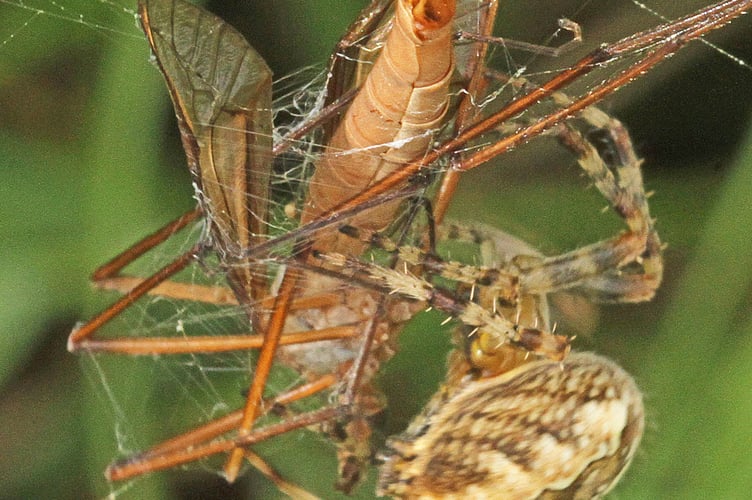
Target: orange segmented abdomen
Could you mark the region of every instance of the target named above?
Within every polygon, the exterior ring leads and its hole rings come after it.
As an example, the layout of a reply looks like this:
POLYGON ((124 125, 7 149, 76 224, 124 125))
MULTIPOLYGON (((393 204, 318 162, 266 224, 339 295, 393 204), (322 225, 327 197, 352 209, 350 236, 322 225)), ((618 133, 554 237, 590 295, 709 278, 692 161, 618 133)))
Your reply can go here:
MULTIPOLYGON (((452 20, 454 13, 454 0, 396 0, 391 29, 385 39, 384 46, 356 97, 332 136, 309 183, 309 190, 301 220, 304 225, 338 206, 423 153, 428 149, 447 112, 449 83, 453 71, 452 20)), ((354 323, 365 325, 379 310, 379 294, 371 290, 344 285, 340 280, 315 273, 308 273, 299 288, 301 294, 339 293, 341 300, 332 307, 300 312, 287 319, 287 331, 317 329, 354 323)), ((362 338, 286 347, 281 351, 285 362, 306 372, 332 371, 345 360, 354 358, 362 338)), ((372 354, 381 361, 391 356, 390 344, 400 326, 419 309, 415 304, 396 299, 390 301, 385 316, 376 323, 378 341, 372 354)), ((358 256, 366 249, 366 243, 331 230, 314 238, 313 249, 321 252, 358 256)), ((369 232, 383 230, 391 223, 398 208, 397 201, 372 208, 348 220, 348 224, 369 232)))
MULTIPOLYGON (((302 219, 303 225, 342 203, 423 153, 428 149, 447 112, 449 83, 453 71, 452 20, 454 13, 454 0, 397 0, 393 25, 381 54, 327 147, 310 182, 308 197, 302 219)), ((349 223, 368 230, 382 230, 393 220, 398 201, 367 211, 349 223)), ((349 238, 333 235, 317 239, 315 247, 324 251, 357 254, 364 248, 349 238)))

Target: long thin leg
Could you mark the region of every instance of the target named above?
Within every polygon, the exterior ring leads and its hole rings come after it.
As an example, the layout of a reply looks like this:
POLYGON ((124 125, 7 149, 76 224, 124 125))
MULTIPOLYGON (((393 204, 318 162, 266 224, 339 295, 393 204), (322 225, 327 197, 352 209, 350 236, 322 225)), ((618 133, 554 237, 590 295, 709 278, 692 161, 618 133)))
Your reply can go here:
MULTIPOLYGON (((107 469, 106 475, 109 480, 124 480, 153 470, 150 466, 151 461, 163 456, 177 453, 207 443, 213 439, 236 429, 242 419, 243 414, 242 410, 237 410, 181 435, 168 440, 138 455, 127 460, 114 463, 107 469), (139 464, 135 468, 133 464, 139 464)), ((318 393, 331 387, 337 380, 335 376, 330 374, 279 395, 264 405, 269 409, 275 405, 286 405, 318 393)))
MULTIPOLYGON (((120 274, 122 269, 194 221, 202 215, 202 211, 198 207, 184 214, 153 233, 147 236, 95 270, 91 278, 95 285, 101 289, 111 290, 126 294, 141 284, 146 279, 120 274)), ((194 300, 208 303, 223 304, 237 304, 237 300, 229 288, 221 287, 189 284, 166 280, 148 291, 148 295, 153 295, 186 300, 194 300)))
POLYGON ((318 500, 318 497, 299 487, 287 481, 264 460, 258 455, 251 451, 250 449, 244 448, 244 456, 248 462, 268 478, 283 493, 297 500, 318 500))
POLYGON ((183 269, 195 260, 201 249, 200 245, 197 245, 146 279, 124 296, 84 325, 73 330, 68 339, 68 350, 72 352, 81 349, 81 342, 89 337, 96 331, 131 305, 139 298, 146 294, 159 284, 183 269))
POLYGON ((339 410, 334 407, 324 407, 324 408, 292 417, 282 422, 255 429, 238 437, 219 440, 197 445, 190 448, 177 449, 160 455, 145 457, 137 456, 117 464, 117 475, 107 474, 111 480, 119 480, 174 467, 217 454, 230 452, 237 449, 242 451, 245 447, 267 440, 275 436, 331 420, 338 415, 339 410))
MULTIPOLYGON (((140 297, 156 288, 170 277, 190 264, 200 251, 199 245, 193 248, 162 268, 149 278, 141 280, 132 287, 126 290, 126 295, 84 325, 75 329, 68 338, 68 350, 72 352, 80 348, 79 343, 89 337, 102 326, 127 308, 140 297)), ((91 278, 95 281, 110 279, 126 266, 145 253, 166 240, 172 235, 199 217, 201 213, 200 209, 195 209, 181 216, 135 244, 97 269, 91 278)))
MULTIPOLYGON (((78 341, 76 345, 77 349, 92 352, 105 352, 122 354, 151 356, 164 354, 205 353, 212 353, 259 349, 263 348, 265 336, 259 335, 240 334, 238 335, 203 336, 152 337, 136 338, 110 338, 99 340, 86 339, 78 341)), ((279 343, 280 346, 323 341, 345 339, 355 337, 360 334, 360 327, 356 325, 350 326, 346 325, 287 334, 282 336, 279 343)))
MULTIPOLYGON (((243 437, 248 435, 259 413, 263 392, 273 363, 273 359, 279 345, 285 322, 299 278, 299 273, 293 269, 288 269, 276 298, 274 307, 256 365, 252 382, 243 412, 243 418, 238 429, 238 436, 243 437)), ((235 447, 225 465, 225 477, 230 482, 234 482, 239 472, 243 457, 243 448, 235 447)))
POLYGON ((92 280, 96 282, 117 276, 122 269, 150 250, 167 240, 171 236, 195 220, 203 214, 199 207, 184 214, 153 233, 147 236, 95 270, 92 276, 92 280))
MULTIPOLYGON (((477 118, 477 109, 475 104, 481 95, 485 93, 487 80, 484 76, 485 62, 489 44, 485 43, 473 43, 474 55, 470 60, 471 67, 467 69, 471 75, 466 91, 461 100, 458 109, 454 127, 457 132, 464 132, 477 118)), ((450 160, 450 168, 444 173, 434 203, 434 218, 437 224, 442 223, 450 202, 453 197, 459 182, 460 171, 453 167, 462 161, 462 154, 453 154, 450 160)), ((482 36, 491 36, 498 9, 498 1, 493 0, 486 6, 479 19, 478 34, 482 36)))
MULTIPOLYGON (((201 285, 178 281, 166 280, 147 292, 148 295, 168 298, 178 300, 184 300, 219 305, 238 305, 239 303, 233 291, 228 286, 219 286, 201 285)), ((95 282, 95 286, 100 289, 118 292, 125 295, 141 284, 146 278, 123 275, 118 275, 109 278, 105 278, 95 282)))
MULTIPOLYGON (((145 294, 222 305, 238 305, 237 299, 231 290, 225 287, 196 285, 171 281, 168 278, 181 270, 193 261, 200 251, 200 244, 148 278, 133 277, 119 274, 122 269, 201 216, 201 209, 195 209, 181 216, 138 242, 97 269, 91 278, 101 287, 121 291, 125 295, 110 307, 71 334, 69 342, 69 349, 141 355, 220 352, 261 348, 263 341, 263 336, 241 335, 207 336, 91 339, 94 333, 145 294)), ((356 327, 343 326, 285 336, 282 345, 347 338, 357 335, 356 327)), ((307 309, 331 305, 339 299, 332 293, 297 299, 291 305, 292 310, 307 309)), ((255 305, 258 309, 273 308, 276 297, 268 297, 255 305)))

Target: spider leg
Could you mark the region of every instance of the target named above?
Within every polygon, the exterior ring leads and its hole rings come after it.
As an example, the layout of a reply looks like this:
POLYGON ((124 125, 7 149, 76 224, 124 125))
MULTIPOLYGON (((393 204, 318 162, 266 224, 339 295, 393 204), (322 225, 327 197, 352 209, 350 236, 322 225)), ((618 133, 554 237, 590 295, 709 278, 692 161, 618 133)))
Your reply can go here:
MULTIPOLYGON (((640 169, 641 161, 637 157, 627 131, 620 122, 593 106, 583 110, 581 118, 594 127, 605 130, 611 138, 616 152, 616 164, 609 165, 590 142, 571 124, 561 125, 557 131, 558 139, 577 155, 578 163, 618 215, 625 221, 629 231, 615 237, 553 257, 544 257, 522 253, 515 256, 494 275, 487 268, 467 274, 487 286, 492 275, 496 280, 509 281, 511 275, 519 278, 519 294, 543 295, 562 290, 582 290, 600 302, 637 302, 650 300, 661 282, 663 269, 661 253, 662 246, 650 215, 640 169)), ((561 106, 567 106, 572 102, 564 94, 556 93, 553 97, 561 106)), ((486 235, 477 230, 472 236, 481 241, 486 235)))
MULTIPOLYGON (((516 260, 521 272, 521 289, 528 293, 546 293, 567 289, 586 293, 591 298, 599 302, 639 302, 651 299, 662 279, 663 267, 661 254, 662 246, 650 215, 640 168, 642 161, 637 157, 628 132, 620 122, 595 106, 590 106, 583 109, 577 117, 555 127, 552 131, 563 145, 574 153, 580 166, 617 214, 625 221, 629 231, 616 237, 559 256, 542 259, 525 257, 522 251, 516 260), (605 132, 613 158, 612 163, 605 159, 598 150, 574 125, 575 120, 585 121, 586 125, 605 132)), ((490 70, 486 75, 490 79, 502 81, 531 92, 539 87, 522 78, 512 78, 490 70)), ((489 238, 488 230, 482 227, 477 230, 451 229, 463 233, 462 238, 478 243, 489 238)), ((553 92, 549 98, 559 107, 566 110, 576 102, 563 92, 553 92)))
MULTIPOLYGON (((573 265, 585 265, 590 260, 594 264, 603 261, 614 265, 600 266, 603 271, 593 273, 592 277, 584 279, 578 286, 602 302, 637 302, 651 299, 662 279, 663 269, 661 252, 662 246, 650 214, 640 168, 642 161, 637 157, 628 133, 620 122, 592 105, 583 111, 581 118, 591 125, 606 132, 610 138, 616 154, 614 165, 609 165, 594 146, 583 137, 582 133, 570 125, 563 127, 558 134, 560 141, 577 155, 579 164, 618 215, 624 220, 628 228, 627 233, 586 248, 582 255, 572 256, 573 265)), ((562 94, 553 96, 555 100, 563 100, 562 105, 569 99, 562 94)))
POLYGON ((329 265, 353 272, 363 273, 389 293, 427 303, 428 305, 451 315, 464 324, 485 332, 493 338, 498 346, 511 343, 556 360, 564 359, 569 350, 570 339, 565 336, 555 335, 535 326, 529 327, 520 325, 492 307, 485 307, 472 301, 457 297, 451 292, 435 285, 423 278, 404 271, 383 267, 376 264, 363 262, 355 258, 339 254, 316 253, 316 257, 329 265))

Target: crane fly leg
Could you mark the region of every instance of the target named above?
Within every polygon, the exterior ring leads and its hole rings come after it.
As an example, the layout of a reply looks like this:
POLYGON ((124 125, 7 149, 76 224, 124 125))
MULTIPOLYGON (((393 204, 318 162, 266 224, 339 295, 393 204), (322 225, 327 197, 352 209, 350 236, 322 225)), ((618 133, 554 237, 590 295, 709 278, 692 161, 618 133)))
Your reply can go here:
MULTIPOLYGON (((140 454, 111 464, 106 471, 106 476, 111 480, 123 480, 143 474, 169 467, 158 465, 168 462, 182 463, 207 457, 214 453, 209 452, 199 456, 195 456, 189 460, 184 458, 184 451, 196 448, 207 450, 206 446, 210 445, 212 440, 222 435, 237 429, 243 417, 243 410, 236 410, 190 431, 163 442, 140 454)), ((265 402, 263 406, 268 409, 278 405, 286 405, 316 394, 331 387, 337 380, 333 374, 323 376, 316 380, 281 394, 270 400, 265 402)))
POLYGON ((249 463, 265 476, 283 493, 298 500, 316 500, 319 498, 298 486, 293 484, 286 480, 261 457, 245 447, 244 452, 244 457, 249 463))
POLYGON ((195 260, 200 251, 200 245, 197 245, 168 264, 151 276, 147 278, 124 296, 98 315, 82 326, 74 329, 71 333, 68 340, 68 351, 73 352, 79 350, 82 342, 90 337, 101 327, 120 314, 137 300, 161 283, 186 267, 195 260))
POLYGON ((91 279, 96 283, 117 276, 122 269, 153 248, 164 242, 177 232, 182 229, 202 215, 202 212, 198 207, 184 214, 172 221, 153 233, 145 237, 112 259, 95 270, 91 279))
MULTIPOLYGON (((253 378, 243 412, 243 417, 238 428, 238 436, 243 437, 248 435, 259 413, 263 392, 271 370, 274 357, 278 348, 287 316, 299 279, 299 273, 292 269, 288 269, 281 284, 270 320, 266 330, 255 369, 253 378)), ((234 482, 239 472, 243 457, 243 448, 234 447, 224 467, 226 479, 230 482, 234 482)))

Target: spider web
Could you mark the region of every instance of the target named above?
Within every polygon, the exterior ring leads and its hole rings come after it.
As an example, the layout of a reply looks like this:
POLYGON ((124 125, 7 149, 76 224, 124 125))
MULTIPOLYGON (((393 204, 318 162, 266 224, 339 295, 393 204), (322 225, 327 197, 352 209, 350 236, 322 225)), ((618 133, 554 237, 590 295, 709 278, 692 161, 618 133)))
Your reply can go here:
MULTIPOLYGON (((168 437, 241 406, 254 361, 253 353, 242 352, 211 355, 185 355, 119 359, 111 355, 90 355, 86 362, 88 375, 110 409, 117 455, 127 456, 168 437), (153 422, 147 425, 143 421, 156 419, 160 428, 156 437, 153 422), (151 387, 142 386, 147 379, 151 387)), ((69 3, 41 0, 36 2, 1 1, 5 30, 0 35, 0 57, 14 63, 15 45, 42 39, 39 33, 51 33, 51 28, 113 41, 143 53, 144 64, 148 64, 143 36, 136 26, 134 7, 121 1, 73 2, 69 3)), ((108 330, 138 336, 242 333, 249 330, 246 313, 238 307, 200 304, 157 297, 148 297, 139 301, 108 330)), ((321 104, 319 89, 325 78, 322 67, 302 70, 275 83, 276 115, 288 117, 288 124, 275 128, 275 142, 292 127, 314 114, 321 104)), ((314 138, 296 144, 274 176, 276 191, 286 196, 273 200, 270 234, 279 234, 293 227, 284 214, 289 201, 299 202, 318 146, 314 138)), ((165 245, 141 258, 126 271, 137 276, 146 276, 201 239, 205 228, 200 222, 178 234, 165 245)), ((567 66, 570 56, 562 60, 540 62, 541 58, 497 48, 493 63, 508 73, 538 80, 567 66)), ((180 274, 178 281, 224 287, 222 272, 209 254, 205 259, 180 274)), ((302 381, 297 374, 282 370, 270 380, 269 392, 279 393, 302 381)), ((637 21, 640 27, 655 24, 655 16, 636 2, 624 2, 618 7, 642 13, 649 21, 637 21)), ((138 479, 122 485, 112 485, 111 493, 114 497, 137 489, 138 479)), ((596 29, 585 33, 589 40, 610 40, 616 37, 603 35, 596 29)), ((201 462, 196 466, 216 473, 218 461, 201 462)), ((526 229, 527 224, 510 221, 529 236, 541 229, 526 229)), ((571 16, 595 3, 578 1, 571 16)), ((556 29, 549 27, 543 43, 557 44, 550 39, 556 29)), ((503 101, 506 97, 501 93, 493 96, 488 105, 503 101)), ((513 33, 508 37, 529 40, 527 36, 513 33)), ((548 25, 555 27, 556 15, 548 25)), ((316 438, 324 448, 324 438, 316 438)), ((271 279, 276 267, 270 266, 271 279)), ((309 439, 298 435, 293 440, 309 439)), ((331 482, 332 473, 323 482, 331 482)), ((626 26, 626 32, 637 30, 626 26)))

